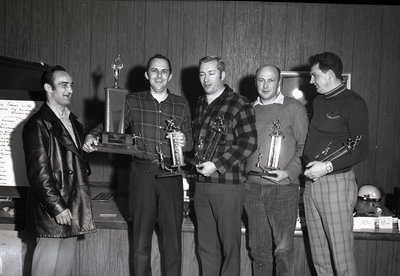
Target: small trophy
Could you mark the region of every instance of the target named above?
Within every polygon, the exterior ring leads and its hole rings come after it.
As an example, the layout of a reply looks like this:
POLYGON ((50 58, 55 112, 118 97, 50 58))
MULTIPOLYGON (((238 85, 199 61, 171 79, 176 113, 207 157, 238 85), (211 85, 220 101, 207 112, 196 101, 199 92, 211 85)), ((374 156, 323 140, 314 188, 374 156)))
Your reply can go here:
POLYGON ((257 175, 262 177, 269 176, 273 177, 277 175, 269 173, 269 171, 274 170, 279 170, 278 165, 280 155, 282 140, 284 138, 280 122, 277 118, 277 120, 273 122, 273 125, 270 131, 271 140, 269 153, 266 165, 265 166, 261 165, 262 161, 262 153, 259 153, 258 160, 256 166, 262 170, 262 172, 256 171, 251 171, 247 174, 252 175, 257 175))
POLYGON ((223 114, 222 116, 217 117, 215 121, 211 121, 210 123, 211 131, 211 136, 209 140, 207 142, 207 146, 205 150, 204 149, 204 140, 200 138, 199 143, 196 150, 195 157, 198 163, 206 162, 207 161, 211 161, 214 155, 220 140, 225 134, 226 130, 223 114))
POLYGON ((181 167, 185 166, 183 152, 183 148, 175 143, 175 138, 178 133, 181 133, 178 126, 175 125, 175 117, 170 118, 172 119, 166 121, 167 125, 164 129, 168 132, 166 138, 169 139, 172 158, 172 164, 170 169, 165 164, 164 154, 163 153, 160 146, 156 146, 156 151, 159 156, 160 167, 165 170, 169 172, 158 176, 159 177, 166 177, 180 175, 184 174, 181 167))
POLYGON ((319 154, 315 156, 315 160, 321 161, 323 162, 328 161, 332 161, 341 157, 346 154, 351 154, 355 149, 359 143, 362 138, 362 135, 358 135, 353 141, 351 138, 348 138, 347 142, 342 144, 344 145, 343 146, 333 152, 329 154, 331 142, 327 145, 325 149, 319 154))

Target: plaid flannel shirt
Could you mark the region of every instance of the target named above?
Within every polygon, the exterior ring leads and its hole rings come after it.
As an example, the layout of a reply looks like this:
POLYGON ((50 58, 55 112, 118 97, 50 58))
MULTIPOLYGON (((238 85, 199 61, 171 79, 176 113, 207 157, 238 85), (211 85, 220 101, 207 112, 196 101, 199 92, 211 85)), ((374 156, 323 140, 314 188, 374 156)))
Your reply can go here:
POLYGON ((225 85, 225 89, 223 93, 209 105, 208 104, 205 95, 200 96, 196 106, 193 124, 194 133, 194 137, 196 144, 196 149, 199 149, 199 143, 202 143, 201 148, 207 148, 212 132, 210 123, 214 122, 219 116, 223 116, 226 130, 224 135, 219 142, 212 160, 217 167, 217 171, 208 178, 198 174, 198 181, 225 184, 242 184, 243 164, 246 158, 257 149, 257 134, 255 122, 255 112, 249 101, 245 98, 234 92, 229 86, 225 85))
MULTIPOLYGON (((170 142, 166 137, 167 132, 164 128, 166 127, 166 121, 175 116, 175 126, 179 127, 179 130, 183 132, 186 138, 186 143, 182 151, 191 151, 193 144, 191 124, 190 108, 188 102, 183 97, 173 94, 168 91, 168 97, 160 103, 154 98, 149 90, 136 93, 131 93, 126 96, 125 107, 125 119, 126 133, 139 135, 143 138, 137 140, 137 144, 138 150, 146 151, 151 154, 148 159, 152 159, 156 154, 156 146, 160 146, 163 154, 169 159, 171 156, 170 142)), ((98 126, 89 133, 95 135, 99 135, 103 129, 102 124, 98 126)))

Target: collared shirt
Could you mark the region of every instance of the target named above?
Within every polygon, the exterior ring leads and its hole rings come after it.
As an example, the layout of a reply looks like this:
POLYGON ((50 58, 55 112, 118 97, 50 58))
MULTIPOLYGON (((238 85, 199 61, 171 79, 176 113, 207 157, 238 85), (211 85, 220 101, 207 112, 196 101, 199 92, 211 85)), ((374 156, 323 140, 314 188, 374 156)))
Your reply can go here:
POLYGON ((193 122, 194 136, 197 144, 196 147, 199 159, 206 154, 208 148, 216 147, 215 152, 211 160, 217 168, 217 172, 215 172, 209 177, 204 177, 198 174, 198 181, 210 182, 222 184, 242 184, 243 161, 253 152, 257 149, 257 135, 254 110, 251 104, 247 99, 232 91, 230 87, 226 85, 223 93, 209 105, 205 95, 200 96, 197 105, 193 122), (212 140, 215 133, 212 126, 219 116, 223 116, 223 131, 221 139, 217 142, 212 140))
POLYGON ((74 131, 72 125, 72 124, 69 118, 71 112, 70 111, 66 106, 63 112, 62 112, 57 109, 53 106, 48 103, 47 104, 50 108, 60 120, 63 124, 67 130, 75 144, 77 147, 77 143, 74 131))
MULTIPOLYGON (((272 104, 283 104, 284 102, 284 95, 281 93, 279 93, 277 97, 275 99, 273 103, 269 103, 272 104)), ((253 107, 257 105, 269 105, 267 104, 262 103, 260 97, 257 97, 256 101, 254 102, 253 107)))
MULTIPOLYGON (((166 157, 171 157, 170 141, 166 138, 167 132, 165 128, 167 125, 167 121, 174 117, 175 119, 174 123, 185 136, 186 144, 182 151, 190 151, 193 146, 191 123, 190 108, 188 103, 183 97, 173 94, 168 91, 168 95, 166 99, 160 102, 155 99, 148 90, 136 93, 131 93, 126 96, 125 109, 125 119, 126 133, 134 134, 141 137, 136 140, 137 149, 151 154, 145 159, 153 159, 157 152, 156 147, 158 146, 162 153, 166 157)), ((89 133, 96 136, 102 132, 102 125, 99 125, 89 133)))

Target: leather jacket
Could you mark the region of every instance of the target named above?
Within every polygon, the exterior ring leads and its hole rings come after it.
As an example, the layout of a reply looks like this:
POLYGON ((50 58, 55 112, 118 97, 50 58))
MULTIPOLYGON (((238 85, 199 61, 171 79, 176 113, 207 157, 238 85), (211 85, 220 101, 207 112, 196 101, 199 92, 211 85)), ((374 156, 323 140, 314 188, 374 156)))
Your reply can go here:
POLYGON ((32 219, 34 230, 37 237, 57 238, 74 236, 96 231, 92 215, 91 200, 88 178, 90 171, 89 165, 81 148, 84 135, 82 126, 77 120, 76 116, 71 113, 69 117, 76 137, 77 147, 61 121, 54 113, 46 103, 41 106, 39 111, 30 117, 23 129, 23 142, 28 180, 30 185, 27 201, 28 218, 32 219), (54 217, 66 209, 70 209, 73 217, 71 226, 57 224, 54 217))

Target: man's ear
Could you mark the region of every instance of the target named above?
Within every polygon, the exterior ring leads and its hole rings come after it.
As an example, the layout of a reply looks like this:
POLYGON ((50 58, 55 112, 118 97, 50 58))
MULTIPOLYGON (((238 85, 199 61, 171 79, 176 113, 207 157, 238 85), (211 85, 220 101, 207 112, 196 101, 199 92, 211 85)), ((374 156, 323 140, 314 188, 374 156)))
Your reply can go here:
POLYGON ((172 74, 171 72, 168 78, 168 83, 172 78, 172 74))
POLYGON ((225 71, 222 71, 221 75, 221 79, 224 80, 226 76, 225 71))
POLYGON ((149 80, 148 74, 146 70, 144 74, 144 75, 147 80, 149 80))
POLYGON ((53 90, 50 84, 46 83, 45 82, 44 87, 45 91, 50 93, 50 92, 54 91, 53 90))

